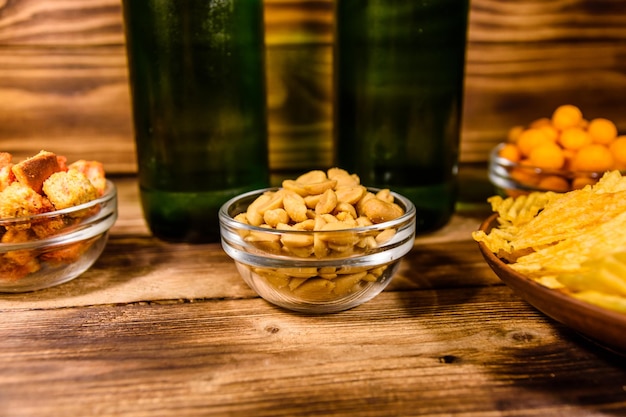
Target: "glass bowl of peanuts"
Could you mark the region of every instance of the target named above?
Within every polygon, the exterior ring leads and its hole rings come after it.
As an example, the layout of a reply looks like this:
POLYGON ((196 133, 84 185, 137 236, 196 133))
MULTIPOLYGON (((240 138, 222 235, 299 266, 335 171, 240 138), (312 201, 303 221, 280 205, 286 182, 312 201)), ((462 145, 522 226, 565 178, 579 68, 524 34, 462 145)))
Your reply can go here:
POLYGON ((246 283, 268 302, 293 311, 312 314, 332 313, 353 308, 375 297, 387 286, 398 269, 401 259, 414 247, 416 207, 408 199, 387 189, 372 189, 361 185, 357 176, 336 167, 325 172, 317 170, 306 173, 294 180, 283 181, 282 187, 257 190, 236 197, 224 204, 219 212, 222 247, 234 261, 240 274, 246 283))
POLYGON ((491 151, 489 162, 489 178, 499 194, 506 196, 516 196, 536 191, 566 192, 595 184, 606 171, 618 170, 626 174, 626 136, 619 134, 616 126, 611 120, 600 117, 586 119, 581 110, 576 106, 567 104, 557 107, 550 117, 542 117, 526 125, 515 126, 510 129, 506 141, 499 144, 491 151))
MULTIPOLYGON (((103 184, 102 194, 91 201, 61 209, 27 216, 0 218, 0 292, 15 293, 34 291, 58 285, 74 279, 91 267, 101 254, 107 242, 109 230, 117 219, 117 194, 115 185, 107 179, 103 184)), ((66 189, 67 196, 72 194, 66 189)))

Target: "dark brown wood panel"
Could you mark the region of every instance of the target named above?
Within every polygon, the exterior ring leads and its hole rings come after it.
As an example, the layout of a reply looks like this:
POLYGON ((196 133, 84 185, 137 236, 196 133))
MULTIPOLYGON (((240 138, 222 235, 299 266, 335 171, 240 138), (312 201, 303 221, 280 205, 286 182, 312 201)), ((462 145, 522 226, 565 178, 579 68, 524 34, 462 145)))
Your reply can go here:
POLYGON ((66 1, 44 0, 1 0, 0 5, 0 45, 16 46, 57 47, 92 47, 106 45, 119 45, 124 43, 120 8, 120 0, 80 0, 66 1))
MULTIPOLYGON (((0 2, 0 147, 21 157, 30 155, 44 147, 60 153, 103 160, 110 172, 134 172, 135 166, 120 0, 99 0, 59 2, 48 0, 5 1, 0 2)), ((626 131, 626 105, 622 95, 626 88, 626 11, 621 0, 561 0, 553 2, 473 0, 471 6, 466 75, 466 93, 461 157, 464 162, 486 161, 489 149, 503 137, 511 126, 549 115, 560 103, 578 104, 589 117, 606 116, 616 121, 620 130, 626 131)), ((332 19, 333 0, 266 0, 270 134, 270 159, 274 170, 306 169, 327 163, 332 156, 332 19)))
POLYGON ((45 149, 66 155, 70 161, 85 158, 102 160, 108 172, 134 172, 134 147, 129 109, 130 104, 127 84, 126 63, 122 46, 103 46, 95 48, 40 48, 30 46, 0 48, 0 148, 11 153, 19 160, 45 149))

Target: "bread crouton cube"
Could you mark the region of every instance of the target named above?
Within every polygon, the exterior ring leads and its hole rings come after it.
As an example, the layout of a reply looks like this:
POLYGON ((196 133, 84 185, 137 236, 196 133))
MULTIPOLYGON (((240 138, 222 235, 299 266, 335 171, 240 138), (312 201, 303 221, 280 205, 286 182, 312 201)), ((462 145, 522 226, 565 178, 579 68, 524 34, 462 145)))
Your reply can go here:
POLYGON ((4 255, 0 255, 0 280, 9 281, 16 281, 24 277, 41 269, 41 264, 36 258, 32 258, 25 264, 17 264, 6 258, 6 254, 4 255))
POLYGON ((40 254, 40 260, 49 264, 54 265, 66 263, 72 263, 78 260, 91 246, 97 239, 97 237, 86 241, 75 242, 53 250, 40 254))
POLYGON ((31 188, 36 192, 41 194, 44 181, 53 173, 61 171, 57 157, 54 153, 41 150, 38 154, 23 161, 17 164, 13 165, 12 170, 17 180, 22 184, 31 188))
POLYGON ((6 152, 0 152, 0 167, 2 167, 8 165, 12 163, 12 156, 10 153, 6 152))
POLYGON ((47 238, 56 234, 68 227, 68 222, 64 216, 59 215, 47 218, 34 220, 31 223, 31 229, 35 236, 39 239, 47 238))
POLYGON ((12 154, 5 152, 0 152, 0 192, 13 182, 15 181, 15 176, 12 170, 13 165, 12 160, 12 154))
POLYGON ((98 191, 89 180, 85 174, 76 170, 69 170, 66 172, 57 172, 52 174, 49 178, 44 181, 43 187, 43 191, 54 207, 58 210, 79 205, 93 200, 99 197, 98 191))
POLYGON ((68 169, 67 161, 67 157, 62 155, 56 155, 57 160, 59 167, 61 171, 67 171, 68 169))
MULTIPOLYGON (((31 250, 12 250, 14 251, 9 251, 4 254, 4 259, 16 265, 28 265, 36 257, 36 253, 31 250)), ((11 228, 7 230, 0 240, 3 243, 11 244, 28 242, 33 238, 30 229, 23 230, 11 228)))
POLYGON ((76 170, 86 175, 87 177, 98 191, 99 195, 103 195, 106 187, 106 181, 104 167, 102 163, 97 161, 78 160, 72 163, 68 166, 68 170, 76 170))
MULTIPOLYGON (((0 218, 4 219, 28 216, 49 212, 54 210, 53 206, 47 198, 37 193, 30 187, 26 186, 17 181, 12 183, 6 188, 0 192, 0 218)), ((25 227, 30 227, 28 223, 25 227)))

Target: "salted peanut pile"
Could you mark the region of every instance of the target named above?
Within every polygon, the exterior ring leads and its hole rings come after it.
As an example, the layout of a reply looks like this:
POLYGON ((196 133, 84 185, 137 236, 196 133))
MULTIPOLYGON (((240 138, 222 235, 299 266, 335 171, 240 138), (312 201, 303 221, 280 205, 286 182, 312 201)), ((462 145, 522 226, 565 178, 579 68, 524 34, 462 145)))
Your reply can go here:
POLYGON ((498 213, 498 226, 487 232, 477 231, 472 234, 476 241, 482 242, 495 254, 508 262, 511 268, 548 287, 567 292, 577 298, 614 310, 626 313, 626 178, 617 171, 609 171, 596 184, 565 193, 537 192, 517 197, 504 198, 497 196, 489 198, 493 211, 498 213))
MULTIPOLYGON (((0 152, 0 222, 0 242, 4 244, 21 243, 48 238, 65 230, 93 213, 89 211, 78 213, 74 213, 70 216, 48 216, 44 219, 29 219, 28 217, 52 212, 86 203, 103 195, 106 185, 105 173, 102 164, 96 161, 81 160, 67 165, 67 158, 43 150, 36 155, 17 163, 13 163, 13 157, 10 153, 0 152), (22 221, 16 221, 17 218, 27 218, 22 221)), ((90 242, 82 242, 77 244, 69 245, 58 250, 46 252, 38 252, 27 250, 11 251, 0 254, 0 279, 9 280, 17 280, 40 270, 45 262, 53 264, 59 262, 72 263, 89 247, 90 242)))
MULTIPOLYGON (((402 216, 405 212, 394 200, 390 190, 386 189, 373 193, 360 183, 359 177, 339 168, 332 168, 327 171, 315 170, 302 175, 294 180, 285 180, 280 189, 262 194, 248 206, 247 211, 233 217, 238 221, 274 231, 292 231, 301 233, 278 233, 258 231, 244 231, 240 234, 248 242, 265 251, 302 258, 330 259, 335 258, 339 259, 375 250, 394 236, 397 230, 393 227, 366 231, 353 229, 384 223, 402 216)), ((359 267, 254 268, 253 271, 275 287, 288 290, 299 296, 324 296, 330 294, 339 295, 354 291, 360 283, 375 282, 382 274, 387 266, 375 267, 359 267)))

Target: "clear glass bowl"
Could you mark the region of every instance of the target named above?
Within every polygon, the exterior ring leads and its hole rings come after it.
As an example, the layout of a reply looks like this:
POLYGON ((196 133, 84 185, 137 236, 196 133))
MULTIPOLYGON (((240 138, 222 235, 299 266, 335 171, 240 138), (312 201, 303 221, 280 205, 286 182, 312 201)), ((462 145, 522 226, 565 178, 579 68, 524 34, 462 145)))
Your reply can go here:
MULTIPOLYGON (((605 172, 593 171, 577 171, 546 169, 514 162, 499 156, 500 149, 506 144, 502 143, 493 149, 490 155, 488 173, 489 180, 495 187, 497 193, 503 196, 517 196, 537 191, 567 192, 576 189, 582 188, 586 185, 594 184, 603 176, 605 172)), ((626 171, 621 171, 624 176, 626 171)))
POLYGON ((107 179, 105 192, 100 198, 81 205, 33 216, 0 220, 0 238, 11 243, 0 243, 0 292, 16 293, 39 290, 70 281, 85 272, 98 258, 106 245, 109 230, 117 220, 117 192, 114 184, 107 179))
POLYGON ((250 203, 263 193, 274 189, 264 189, 243 194, 230 200, 221 207, 219 214, 222 248, 234 260, 240 274, 246 283, 268 302, 290 310, 305 313, 331 313, 353 308, 375 297, 388 285, 398 268, 402 257, 412 249, 414 244, 416 211, 414 205, 404 197, 392 192, 396 203, 404 209, 404 215, 394 220, 365 227, 328 231, 279 230, 253 226, 234 220, 236 215, 245 211, 250 203))

